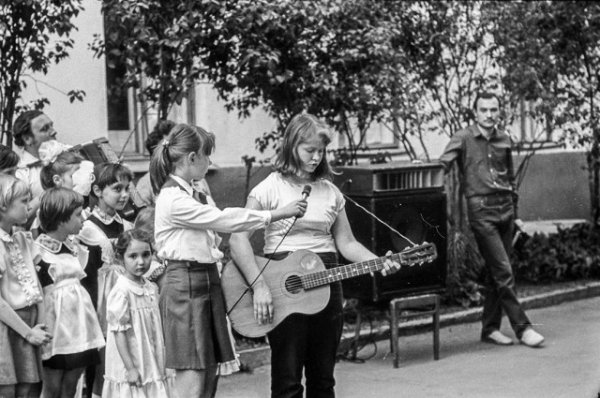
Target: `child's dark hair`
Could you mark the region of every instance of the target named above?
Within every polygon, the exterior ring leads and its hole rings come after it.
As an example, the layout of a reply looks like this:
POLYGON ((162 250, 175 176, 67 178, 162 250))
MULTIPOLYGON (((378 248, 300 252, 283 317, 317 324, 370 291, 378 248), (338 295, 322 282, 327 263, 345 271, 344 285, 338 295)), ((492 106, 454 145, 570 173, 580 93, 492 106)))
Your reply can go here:
MULTIPOLYGON (((295 175, 301 168, 301 162, 297 153, 297 146, 304 142, 313 136, 318 136, 326 147, 330 142, 330 135, 329 126, 312 114, 302 113, 293 117, 287 126, 285 130, 281 146, 274 163, 274 169, 284 175, 295 175)), ((334 173, 329 164, 325 155, 324 155, 320 163, 312 174, 313 179, 323 178, 330 179, 334 173)))
MULTIPOLYGON (((97 186, 101 190, 110 185, 123 180, 128 180, 128 182, 133 181, 133 174, 129 168, 119 163, 104 163, 94 166, 94 181, 92 187, 97 186)), ((92 189, 91 194, 95 197, 94 189, 92 189)))
POLYGON ((12 172, 16 168, 19 163, 20 159, 19 155, 10 148, 0 143, 0 172, 12 172))
POLYGON ((71 217, 77 208, 83 207, 84 201, 83 196, 73 190, 65 188, 52 188, 47 190, 42 194, 41 199, 39 213, 39 219, 41 228, 46 232, 52 232, 58 229, 61 223, 68 222, 71 217))
POLYGON ((138 214, 134 222, 134 229, 141 229, 147 231, 154 236, 154 227, 155 211, 154 207, 144 207, 138 214))
POLYGON ((145 143, 146 148, 151 156, 161 140, 165 138, 169 134, 171 130, 176 124, 176 123, 170 120, 159 120, 155 126, 153 130, 148 136, 145 143))
POLYGON ((149 244, 151 251, 152 249, 153 237, 148 231, 141 229, 133 228, 135 229, 128 230, 121 233, 114 244, 114 251, 118 258, 123 259, 126 251, 129 246, 133 240, 144 242, 149 244))
POLYGON ((79 154, 70 151, 66 151, 59 154, 54 161, 43 166, 40 172, 40 180, 42 186, 45 190, 56 187, 53 177, 56 175, 61 175, 68 171, 72 165, 80 165, 83 159, 79 154))
POLYGON ((208 132, 200 127, 183 124, 178 124, 171 129, 171 131, 168 136, 159 143, 152 156, 150 163, 150 175, 153 192, 158 194, 162 186, 168 178, 169 174, 173 172, 175 165, 192 152, 196 153, 201 151, 205 156, 209 156, 213 151, 215 143, 215 139, 214 134, 208 132))

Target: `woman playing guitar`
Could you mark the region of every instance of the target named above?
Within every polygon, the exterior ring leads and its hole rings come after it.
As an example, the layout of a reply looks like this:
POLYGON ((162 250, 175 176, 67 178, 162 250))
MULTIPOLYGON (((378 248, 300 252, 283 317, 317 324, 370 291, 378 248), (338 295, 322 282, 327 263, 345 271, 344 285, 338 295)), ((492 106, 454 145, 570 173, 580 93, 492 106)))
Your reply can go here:
MULTIPOLYGON (((328 268, 337 266, 337 250, 349 261, 357 262, 379 258, 355 239, 344 208, 345 201, 341 192, 330 180, 332 171, 325 157, 326 148, 330 141, 329 127, 311 114, 299 114, 292 119, 285 131, 282 144, 275 163, 275 171, 253 189, 248 198, 246 208, 260 210, 273 210, 283 206, 291 200, 309 194, 307 211, 302 218, 286 219, 271 223, 266 227, 264 252, 266 256, 278 260, 297 250, 306 249, 316 253, 328 268)), ((301 383, 304 372, 306 379, 306 397, 334 397, 334 374, 335 358, 343 327, 342 308, 342 289, 340 281, 330 284, 331 292, 329 301, 323 311, 310 315, 295 313, 287 317, 268 334, 271 351, 271 397, 302 397, 304 388, 301 383)), ((256 281, 253 285, 254 317, 259 324, 272 322, 274 314, 271 293, 255 260, 249 239, 250 232, 232 234, 230 241, 232 256, 247 281, 256 281)), ((400 268, 398 263, 387 260, 382 273, 390 273, 400 268)))

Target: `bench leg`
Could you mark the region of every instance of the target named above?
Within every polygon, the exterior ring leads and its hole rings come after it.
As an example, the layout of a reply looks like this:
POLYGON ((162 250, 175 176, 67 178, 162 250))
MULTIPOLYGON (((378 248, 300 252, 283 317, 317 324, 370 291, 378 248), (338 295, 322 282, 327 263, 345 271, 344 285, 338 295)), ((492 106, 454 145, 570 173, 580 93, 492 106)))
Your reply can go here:
POLYGON ((439 315, 439 311, 437 308, 433 315, 433 344, 434 356, 434 360, 438 360, 439 359, 439 355, 440 335, 439 337, 440 332, 439 315))
POLYGON ((391 350, 393 357, 393 367, 398 369, 399 364, 399 360, 398 337, 399 339, 398 332, 398 321, 395 306, 392 306, 391 312, 390 339, 390 343, 391 350))
POLYGON ((435 295, 434 303, 433 322, 433 335, 434 343, 433 341, 434 349, 434 360, 439 360, 440 333, 440 317, 439 313, 440 307, 440 299, 439 295, 435 295))
POLYGON ((360 334, 362 322, 362 318, 361 313, 359 309, 356 310, 357 314, 355 331, 354 340, 352 343, 351 356, 349 357, 353 360, 357 358, 358 344, 359 344, 360 334))

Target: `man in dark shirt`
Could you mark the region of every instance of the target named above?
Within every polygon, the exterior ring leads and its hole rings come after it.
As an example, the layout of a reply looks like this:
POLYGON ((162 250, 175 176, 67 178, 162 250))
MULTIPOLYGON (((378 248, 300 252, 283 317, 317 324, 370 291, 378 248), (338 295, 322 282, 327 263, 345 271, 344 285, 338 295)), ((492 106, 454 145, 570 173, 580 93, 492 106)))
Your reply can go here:
POLYGON ((505 312, 517 337, 521 343, 531 347, 540 347, 545 339, 532 328, 529 320, 517 299, 514 287, 514 279, 509 257, 512 246, 512 239, 515 211, 513 200, 516 196, 514 179, 510 137, 496 128, 500 113, 500 100, 494 93, 484 93, 477 94, 474 104, 476 123, 456 133, 451 139, 439 161, 448 172, 453 162, 457 161, 461 176, 461 183, 467 202, 469 221, 481 253, 484 259, 488 275, 482 319, 482 341, 503 345, 509 345, 513 343, 512 339, 500 332, 502 313, 505 312))

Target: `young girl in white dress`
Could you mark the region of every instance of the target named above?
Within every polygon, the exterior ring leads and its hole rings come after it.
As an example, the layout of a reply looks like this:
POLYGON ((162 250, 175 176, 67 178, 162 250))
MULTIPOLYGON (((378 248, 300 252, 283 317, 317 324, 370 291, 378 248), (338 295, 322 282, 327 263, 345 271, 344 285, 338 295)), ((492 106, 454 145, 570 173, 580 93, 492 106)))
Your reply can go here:
POLYGON ((35 265, 40 259, 40 254, 29 232, 13 232, 13 227, 25 224, 28 218, 30 192, 26 183, 10 175, 0 173, 0 397, 38 397, 42 372, 41 358, 39 346, 50 341, 52 337, 45 326, 42 290, 35 272, 35 265))
POLYGON ((123 264, 125 270, 124 274, 118 277, 117 281, 108 297, 107 308, 108 333, 105 359, 106 367, 102 398, 125 398, 150 397, 155 398, 174 397, 173 381, 175 375, 172 371, 168 373, 165 367, 165 348, 161 320, 158 303, 158 289, 155 283, 150 282, 143 276, 149 269, 153 251, 151 246, 152 238, 146 231, 134 229, 123 233, 118 239, 115 245, 116 256, 123 264))
MULTIPOLYGON (((132 228, 132 224, 121 218, 118 212, 124 209, 130 197, 129 187, 133 176, 131 170, 120 164, 105 163, 94 166, 94 179, 90 196, 96 199, 97 203, 90 215, 85 221, 79 235, 80 241, 88 247, 90 254, 86 271, 88 275, 82 282, 90 294, 97 310, 98 317, 103 333, 107 337, 106 308, 107 297, 116 282, 118 276, 124 272, 122 265, 116 261, 113 249, 113 244, 121 233, 132 228)), ((100 350, 101 363, 97 365, 93 371, 89 367, 86 373, 86 385, 92 386, 93 395, 102 395, 104 368, 104 351, 100 350)))
POLYGON ((36 242, 42 256, 43 267, 53 282, 44 288, 45 316, 49 331, 54 335, 52 341, 42 347, 44 381, 42 393, 44 397, 74 397, 78 380, 86 366, 99 363, 98 349, 103 347, 105 343, 93 304, 89 294, 81 284, 80 280, 86 276, 84 269, 87 263, 88 251, 72 237, 82 229, 82 213, 84 201, 81 195, 69 189, 63 188, 51 188, 42 195, 39 213, 40 225, 45 232, 38 237, 36 242))

